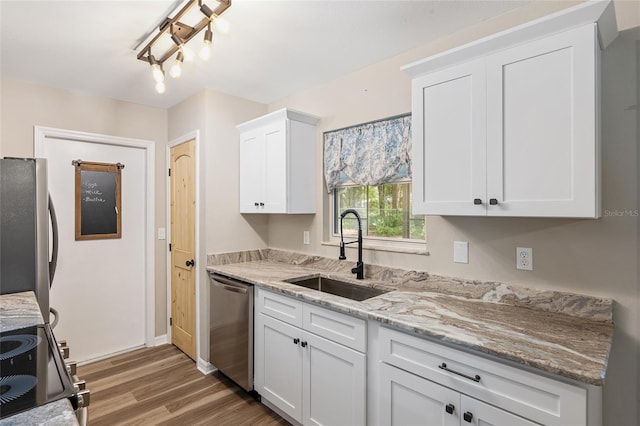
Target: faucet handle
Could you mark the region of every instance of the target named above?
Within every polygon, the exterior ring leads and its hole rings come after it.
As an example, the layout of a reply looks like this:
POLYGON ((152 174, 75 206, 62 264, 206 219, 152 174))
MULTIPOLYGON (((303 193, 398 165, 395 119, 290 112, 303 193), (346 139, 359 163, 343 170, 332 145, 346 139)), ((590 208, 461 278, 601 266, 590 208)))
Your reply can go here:
POLYGON ((340 244, 340 249, 339 260, 344 260, 346 259, 345 250, 345 246, 343 241, 341 241, 340 244))

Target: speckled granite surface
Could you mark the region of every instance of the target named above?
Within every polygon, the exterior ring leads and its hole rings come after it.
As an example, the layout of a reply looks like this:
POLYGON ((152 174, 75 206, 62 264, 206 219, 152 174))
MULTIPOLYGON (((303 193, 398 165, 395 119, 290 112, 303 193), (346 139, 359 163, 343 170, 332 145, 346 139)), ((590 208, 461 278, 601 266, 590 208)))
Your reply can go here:
MULTIPOLYGON (((0 331, 7 331, 37 325, 44 323, 37 301, 33 292, 25 292, 5 295, 0 295, 0 331)), ((78 423, 69 399, 62 399, 0 420, 0 426, 29 426, 33 425, 62 426, 77 426, 78 423)))
POLYGON ((44 323, 37 300, 33 292, 22 292, 12 294, 0 295, 0 331, 9 331, 15 329, 36 325, 44 323))
POLYGON ((501 283, 468 281, 432 275, 424 272, 409 271, 366 265, 365 280, 355 280, 350 272, 353 261, 343 261, 266 249, 247 252, 209 255, 209 272, 216 272, 340 311, 381 322, 402 330, 434 338, 583 382, 599 386, 604 383, 607 361, 613 335, 612 300, 552 291, 530 289, 501 283), (394 291, 360 302, 355 301, 282 282, 287 279, 318 274, 341 279, 356 284, 390 289, 394 291))

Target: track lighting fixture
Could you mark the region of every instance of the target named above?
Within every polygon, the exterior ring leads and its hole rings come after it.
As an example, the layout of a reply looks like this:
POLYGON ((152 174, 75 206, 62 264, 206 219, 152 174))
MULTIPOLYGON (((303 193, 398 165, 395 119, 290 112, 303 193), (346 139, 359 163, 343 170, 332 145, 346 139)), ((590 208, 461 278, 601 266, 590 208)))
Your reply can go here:
MULTIPOLYGON (((217 0, 217 6, 214 10, 201 0, 188 0, 177 13, 171 12, 159 26, 157 32, 145 46, 139 51, 137 58, 149 63, 152 69, 153 78, 156 83, 155 88, 158 93, 164 93, 166 89, 164 71, 162 67, 165 61, 176 54, 175 61, 171 67, 169 74, 174 78, 178 78, 182 73, 183 62, 193 60, 194 56, 193 52, 186 44, 203 30, 206 30, 204 36, 204 45, 198 55, 204 60, 208 60, 211 56, 211 50, 213 38, 212 23, 220 33, 227 32, 230 24, 219 16, 231 6, 231 0, 217 0), (204 16, 194 27, 180 21, 197 5, 204 16), (162 46, 167 44, 158 42, 169 37, 174 43, 162 53, 164 54, 158 55, 157 45, 162 46), (157 56, 151 54, 152 47, 157 56)), ((153 35, 149 34, 145 40, 149 39, 153 35)), ((140 48, 139 44, 136 49, 140 48)))

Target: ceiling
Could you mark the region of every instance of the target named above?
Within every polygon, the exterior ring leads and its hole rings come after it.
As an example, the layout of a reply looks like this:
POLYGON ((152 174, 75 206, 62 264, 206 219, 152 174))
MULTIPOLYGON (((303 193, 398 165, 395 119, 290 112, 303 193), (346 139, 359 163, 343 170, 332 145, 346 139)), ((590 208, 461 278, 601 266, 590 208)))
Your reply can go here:
MULTIPOLYGON (((149 65, 136 59, 135 49, 182 0, 106 1, 20 1, 0 0, 0 68, 3 76, 49 86, 79 91, 146 105, 167 108, 206 88, 264 103, 273 102, 305 88, 320 84, 527 4, 533 0, 502 0, 396 1, 232 0, 232 6, 222 16, 232 24, 229 34, 215 34, 212 60, 204 62, 197 57, 192 63, 185 63, 182 78, 175 80, 167 76, 166 93, 161 95, 155 92, 149 65)), ((190 44, 196 52, 202 36, 198 35, 190 44)), ((204 0, 208 5, 215 6, 214 0, 204 0)), ((165 64, 166 72, 173 60, 165 64)))

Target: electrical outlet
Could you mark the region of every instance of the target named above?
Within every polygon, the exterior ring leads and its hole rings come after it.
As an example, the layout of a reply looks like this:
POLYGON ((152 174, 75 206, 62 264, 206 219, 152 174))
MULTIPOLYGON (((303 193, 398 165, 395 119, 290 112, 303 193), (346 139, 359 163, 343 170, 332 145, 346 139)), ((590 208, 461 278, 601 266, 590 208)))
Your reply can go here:
POLYGON ((533 259, 532 248, 516 247, 516 268, 520 270, 533 270, 533 259))
POLYGON ((310 232, 308 231, 303 231, 303 244, 308 245, 310 244, 310 232))

